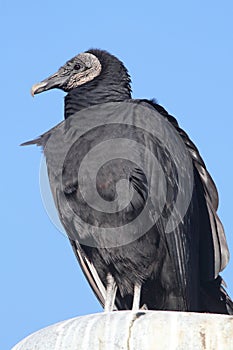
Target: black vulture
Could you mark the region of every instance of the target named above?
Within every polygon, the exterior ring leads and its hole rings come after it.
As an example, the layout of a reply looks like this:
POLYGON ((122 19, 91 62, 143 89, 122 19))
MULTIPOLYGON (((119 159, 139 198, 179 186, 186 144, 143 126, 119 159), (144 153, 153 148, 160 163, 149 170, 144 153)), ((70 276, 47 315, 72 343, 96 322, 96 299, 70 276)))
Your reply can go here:
POLYGON ((223 227, 216 212, 218 207, 218 195, 216 187, 196 147, 185 132, 180 128, 175 118, 154 100, 140 99, 132 99, 129 74, 122 62, 114 56, 103 50, 91 49, 72 58, 54 74, 31 88, 32 96, 57 87, 67 93, 65 97, 65 120, 33 141, 27 142, 23 145, 35 144, 42 146, 45 154, 51 190, 60 220, 66 231, 76 256, 87 279, 95 294, 106 311, 129 309, 171 310, 233 314, 233 303, 223 287, 224 282, 219 274, 228 263, 229 255, 223 227))

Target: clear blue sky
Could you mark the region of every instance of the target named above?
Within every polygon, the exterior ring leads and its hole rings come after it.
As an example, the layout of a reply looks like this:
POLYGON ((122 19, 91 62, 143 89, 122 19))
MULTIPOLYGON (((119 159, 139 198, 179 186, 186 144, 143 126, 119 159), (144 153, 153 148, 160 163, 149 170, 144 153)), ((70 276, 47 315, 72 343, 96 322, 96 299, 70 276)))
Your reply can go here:
MULTIPOLYGON (((232 178, 233 120, 232 102, 233 90, 233 20, 233 1, 145 1, 141 2, 120 0, 116 2, 102 1, 74 1, 64 2, 46 1, 8 1, 0 0, 1 60, 1 152, 2 156, 1 179, 1 287, 0 308, 1 326, 0 349, 7 350, 28 334, 53 323, 80 315, 102 311, 80 271, 67 239, 54 227, 43 208, 38 180, 41 151, 35 147, 21 148, 19 144, 40 134, 63 119, 63 92, 54 90, 32 98, 29 93, 31 85, 52 73, 73 55, 93 47, 106 49, 124 61, 132 77, 133 97, 155 98, 175 117, 197 145, 217 185, 220 196, 219 214, 224 224, 230 250, 233 254, 232 202, 233 194, 232 178)), ((227 282, 229 292, 233 298, 233 258, 223 275, 227 282)))

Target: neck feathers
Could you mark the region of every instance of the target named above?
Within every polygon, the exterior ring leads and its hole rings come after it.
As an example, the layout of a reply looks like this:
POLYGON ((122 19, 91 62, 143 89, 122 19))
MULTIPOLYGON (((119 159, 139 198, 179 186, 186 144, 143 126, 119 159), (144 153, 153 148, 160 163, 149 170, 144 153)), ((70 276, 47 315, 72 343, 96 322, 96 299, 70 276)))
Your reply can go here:
MULTIPOLYGON (((93 80, 87 83, 72 90, 66 95, 65 100, 65 119, 82 109, 87 108, 94 105, 109 102, 117 102, 126 100, 131 98, 130 78, 128 73, 126 69, 122 63, 113 56, 99 57, 102 67, 100 75, 93 80)), ((90 50, 89 52, 96 54, 96 50, 90 50)), ((102 53, 104 56, 105 52, 102 53)))

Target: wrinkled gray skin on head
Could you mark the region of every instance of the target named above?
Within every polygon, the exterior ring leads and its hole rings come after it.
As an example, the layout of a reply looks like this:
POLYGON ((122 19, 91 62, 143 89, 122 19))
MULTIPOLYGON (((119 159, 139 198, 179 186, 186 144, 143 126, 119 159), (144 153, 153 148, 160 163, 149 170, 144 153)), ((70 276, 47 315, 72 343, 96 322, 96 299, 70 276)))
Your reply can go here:
POLYGON ((33 97, 34 95, 53 88, 59 88, 66 92, 67 92, 94 79, 94 78, 100 74, 101 70, 101 65, 97 57, 90 53, 81 53, 70 60, 63 66, 54 74, 40 82, 36 84, 31 88, 31 93, 33 97))

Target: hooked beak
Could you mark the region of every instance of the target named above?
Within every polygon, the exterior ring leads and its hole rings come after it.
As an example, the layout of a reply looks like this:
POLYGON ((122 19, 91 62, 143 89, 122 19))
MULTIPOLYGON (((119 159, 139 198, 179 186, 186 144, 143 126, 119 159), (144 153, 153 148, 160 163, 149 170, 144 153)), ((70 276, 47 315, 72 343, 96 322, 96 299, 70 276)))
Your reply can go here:
POLYGON ((68 77, 66 74, 60 74, 60 72, 59 71, 54 74, 40 82, 33 85, 31 89, 31 94, 34 98, 34 95, 54 88, 62 88, 63 85, 66 81, 68 77))
POLYGON ((45 91, 47 85, 46 82, 39 82, 41 83, 37 83, 33 85, 31 89, 31 94, 33 98, 34 96, 34 95, 39 93, 45 91))

